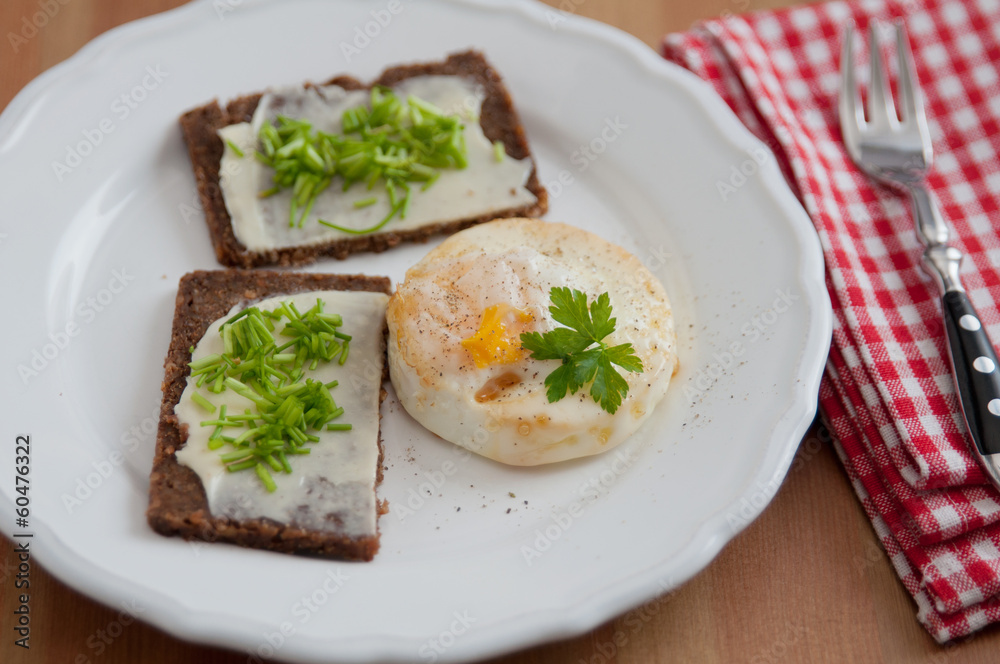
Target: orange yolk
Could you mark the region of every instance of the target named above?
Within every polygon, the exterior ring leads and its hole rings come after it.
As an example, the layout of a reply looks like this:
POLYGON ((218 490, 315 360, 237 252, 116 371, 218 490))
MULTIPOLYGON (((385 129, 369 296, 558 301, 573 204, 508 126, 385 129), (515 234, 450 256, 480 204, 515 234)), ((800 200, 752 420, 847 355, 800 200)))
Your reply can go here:
POLYGON ((533 318, 529 312, 512 307, 505 303, 487 307, 484 311, 479 330, 471 336, 461 341, 462 346, 470 352, 477 367, 481 369, 496 364, 510 364, 519 361, 524 355, 519 338, 521 333, 533 318))

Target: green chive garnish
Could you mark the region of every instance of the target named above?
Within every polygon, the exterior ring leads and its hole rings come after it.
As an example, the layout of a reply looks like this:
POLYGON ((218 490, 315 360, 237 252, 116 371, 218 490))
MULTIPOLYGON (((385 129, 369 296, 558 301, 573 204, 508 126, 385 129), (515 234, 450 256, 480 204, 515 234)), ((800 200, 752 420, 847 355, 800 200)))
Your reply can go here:
POLYGON ((326 426, 326 429, 330 431, 348 431, 352 429, 352 424, 348 423, 331 423, 326 426))
POLYGON ((225 463, 228 463, 245 460, 253 455, 252 451, 248 449, 238 449, 238 450, 220 455, 220 459, 225 463))
POLYGON ((210 413, 214 413, 216 410, 216 406, 209 401, 199 393, 196 391, 192 393, 192 400, 197 404, 210 413))
POLYGON ((236 155, 237 157, 242 158, 244 157, 244 153, 235 143, 230 140, 227 140, 226 143, 229 147, 236 155))
POLYGON ((256 463, 255 469, 258 476, 264 484, 268 492, 274 492, 277 487, 270 473, 265 466, 260 463, 256 463))
POLYGON ((505 151, 505 147, 502 141, 497 140, 493 142, 493 148, 494 158, 497 163, 499 163, 503 161, 506 154, 505 151))
MULTIPOLYGON (((208 449, 217 450, 229 473, 253 468, 269 492, 274 490, 270 471, 292 473, 291 456, 310 453, 306 445, 318 442, 320 438, 313 433, 321 430, 348 431, 351 425, 331 422, 345 413, 329 392, 338 386, 336 379, 325 384, 307 377, 305 371, 335 360, 340 364, 346 362, 351 336, 340 331, 344 319, 340 315, 324 311, 324 302, 318 298, 311 308, 302 312, 290 301, 283 302, 270 312, 251 306, 229 318, 219 329, 226 351, 190 362, 191 375, 198 377, 198 385, 207 384, 209 390, 217 394, 228 389, 250 401, 253 405, 241 414, 227 414, 225 405, 220 406, 217 419, 201 421, 201 426, 215 427, 208 441, 208 449), (223 429, 231 431, 233 435, 223 435, 223 429)), ((212 414, 216 406, 195 391, 191 399, 212 414)))
MULTIPOLYGON (((424 189, 438 179, 442 168, 466 168, 467 160, 463 124, 457 115, 448 116, 430 103, 412 96, 403 102, 388 88, 374 87, 368 104, 346 110, 341 117, 342 134, 330 134, 313 129, 310 122, 278 116, 276 125, 266 120, 258 135, 260 146, 254 157, 274 170, 272 179, 275 186, 258 195, 265 198, 282 189, 293 189, 289 213, 289 227, 302 227, 317 197, 339 176, 344 192, 356 183, 362 183, 370 190, 380 181, 384 182, 390 201, 390 214, 377 225, 362 230, 349 229, 321 221, 323 225, 353 234, 365 234, 377 231, 396 215, 405 218, 409 203, 409 181, 424 182, 424 189), (405 199, 399 200, 397 187, 408 191, 405 199)), ((377 198, 366 198, 353 203, 357 209, 375 204, 377 198)))
POLYGON ((192 371, 192 375, 196 374, 200 371, 215 366, 222 361, 222 355, 217 354, 213 354, 200 359, 200 360, 190 363, 189 365, 192 371))

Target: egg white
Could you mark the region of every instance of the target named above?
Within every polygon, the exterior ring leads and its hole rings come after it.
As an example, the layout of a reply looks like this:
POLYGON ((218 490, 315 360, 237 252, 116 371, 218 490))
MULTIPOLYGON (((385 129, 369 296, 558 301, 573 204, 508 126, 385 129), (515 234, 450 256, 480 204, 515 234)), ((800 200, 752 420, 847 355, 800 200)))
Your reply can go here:
POLYGON ((411 416, 436 435, 489 458, 512 465, 536 465, 600 453, 619 445, 642 424, 665 394, 677 366, 676 337, 670 304, 662 286, 634 255, 588 232, 563 224, 530 219, 506 219, 483 224, 455 234, 410 269, 388 304, 387 315, 389 334, 388 357, 391 379, 399 400, 411 416), (613 416, 591 398, 587 387, 554 403, 548 403, 544 380, 559 364, 558 360, 538 361, 525 355, 514 363, 478 368, 461 341, 478 332, 485 308, 494 305, 507 305, 532 314, 526 331, 545 332, 559 326, 548 312, 550 288, 559 286, 583 291, 591 301, 608 291, 617 323, 615 332, 604 340, 610 345, 631 343, 644 366, 643 373, 620 371, 629 384, 629 393, 613 416), (490 380, 512 370, 522 381, 505 389, 493 400, 477 401, 475 395, 490 380))

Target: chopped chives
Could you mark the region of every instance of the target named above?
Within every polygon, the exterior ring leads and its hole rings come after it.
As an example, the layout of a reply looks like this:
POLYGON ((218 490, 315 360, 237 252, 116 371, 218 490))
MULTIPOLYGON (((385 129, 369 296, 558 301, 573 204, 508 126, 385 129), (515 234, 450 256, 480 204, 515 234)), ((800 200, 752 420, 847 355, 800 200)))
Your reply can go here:
POLYGON ((234 315, 226 321, 223 325, 229 325, 242 318, 250 314, 252 308, 246 308, 234 315))
POLYGON ((237 157, 241 158, 245 157, 243 152, 232 140, 227 140, 226 143, 229 147, 234 153, 237 157))
POLYGON ((206 410, 211 413, 215 413, 215 405, 210 401, 204 397, 198 392, 191 392, 191 400, 206 410))
POLYGON ((377 197, 370 197, 365 199, 359 200, 354 202, 353 206, 358 209, 374 205, 377 201, 377 197))
POLYGON ((217 365, 222 362, 223 356, 219 354, 211 354, 189 364, 193 374, 199 371, 207 370, 217 365))
MULTIPOLYGON (((218 451, 228 473, 255 468, 265 486, 269 486, 262 473, 274 484, 268 469, 284 473, 292 472, 289 456, 309 453, 308 444, 319 442, 319 437, 310 432, 323 430, 338 431, 350 430, 350 425, 331 422, 345 412, 337 405, 329 391, 338 386, 338 381, 321 382, 304 375, 302 368, 316 369, 320 363, 336 360, 342 365, 346 360, 350 336, 340 331, 343 321, 341 315, 324 312, 324 302, 317 298, 316 304, 301 312, 292 301, 286 301, 270 312, 250 306, 229 318, 219 329, 226 351, 190 361, 191 374, 216 394, 229 389, 253 403, 241 413, 227 414, 225 403, 219 407, 216 419, 202 421, 200 425, 214 427, 207 444, 209 449, 218 451), (241 429, 236 436, 222 435, 225 428, 241 429), (290 339, 278 347, 276 339, 280 337, 290 339)), ((199 392, 193 392, 191 399, 213 414, 217 408, 199 392)))
POLYGON ((261 463, 256 463, 255 469, 258 476, 264 484, 268 492, 274 492, 277 487, 272 477, 269 472, 261 463))
POLYGON ((386 225, 395 214, 396 211, 402 208, 402 203, 394 207, 389 214, 378 223, 366 229, 355 229, 331 223, 321 219, 316 220, 321 224, 339 231, 354 235, 361 235, 373 233, 386 225))
POLYGON ((495 162, 499 163, 503 161, 505 156, 505 149, 504 145, 502 141, 497 140, 493 142, 493 148, 494 158, 495 162))
POLYGON ((260 394, 256 392, 246 385, 231 377, 227 377, 223 382, 227 387, 243 397, 252 401, 260 407, 266 408, 270 405, 270 401, 260 394))
POLYGON ((270 465, 272 469, 278 472, 284 472, 284 468, 281 463, 273 454, 269 454, 269 455, 265 457, 266 462, 270 465))
MULTIPOLYGON (((225 463, 230 463, 243 460, 253 455, 253 450, 246 448, 239 448, 239 449, 220 455, 220 459, 225 463)), ((238 444, 236 440, 232 444, 238 444)))
MULTIPOLYGON (((374 232, 398 214, 404 218, 408 210, 409 194, 401 201, 396 190, 398 186, 408 190, 406 182, 419 181, 428 186, 438 179, 440 168, 465 168, 467 162, 463 124, 457 115, 446 116, 443 111, 430 103, 412 96, 403 102, 389 89, 375 87, 370 97, 370 103, 345 110, 341 119, 342 134, 331 134, 315 130, 310 122, 278 116, 276 124, 266 121, 259 131, 259 148, 255 153, 255 158, 274 169, 272 179, 275 186, 258 194, 264 198, 282 189, 292 188, 292 198, 289 211, 289 227, 301 227, 311 211, 316 198, 338 177, 342 178, 344 192, 355 183, 363 183, 370 191, 378 181, 384 181, 390 203, 390 213, 383 222, 357 234, 374 232)), ((359 208, 374 204, 377 199, 368 197, 353 204, 359 208)))

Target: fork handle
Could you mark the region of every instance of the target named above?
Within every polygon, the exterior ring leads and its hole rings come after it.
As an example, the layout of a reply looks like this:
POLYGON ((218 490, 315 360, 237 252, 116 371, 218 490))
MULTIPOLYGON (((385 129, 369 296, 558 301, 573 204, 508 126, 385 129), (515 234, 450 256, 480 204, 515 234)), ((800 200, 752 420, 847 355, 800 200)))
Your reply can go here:
POLYGON ((942 306, 952 368, 966 425, 974 444, 972 451, 984 472, 994 487, 1000 490, 1000 364, 992 344, 982 325, 981 321, 961 283, 959 271, 963 254, 956 248, 938 244, 929 246, 924 253, 924 268, 935 278, 942 293, 942 306))
POLYGON ((970 433, 980 454, 985 455, 1000 454, 1000 362, 973 306, 966 293, 962 291, 953 290, 945 293, 942 298, 947 334, 956 382, 960 394, 961 404, 970 433))
POLYGON ((950 233, 948 225, 942 217, 931 193, 924 186, 917 184, 912 184, 907 186, 910 196, 918 233, 925 246, 942 245, 947 245, 950 238, 950 233))

